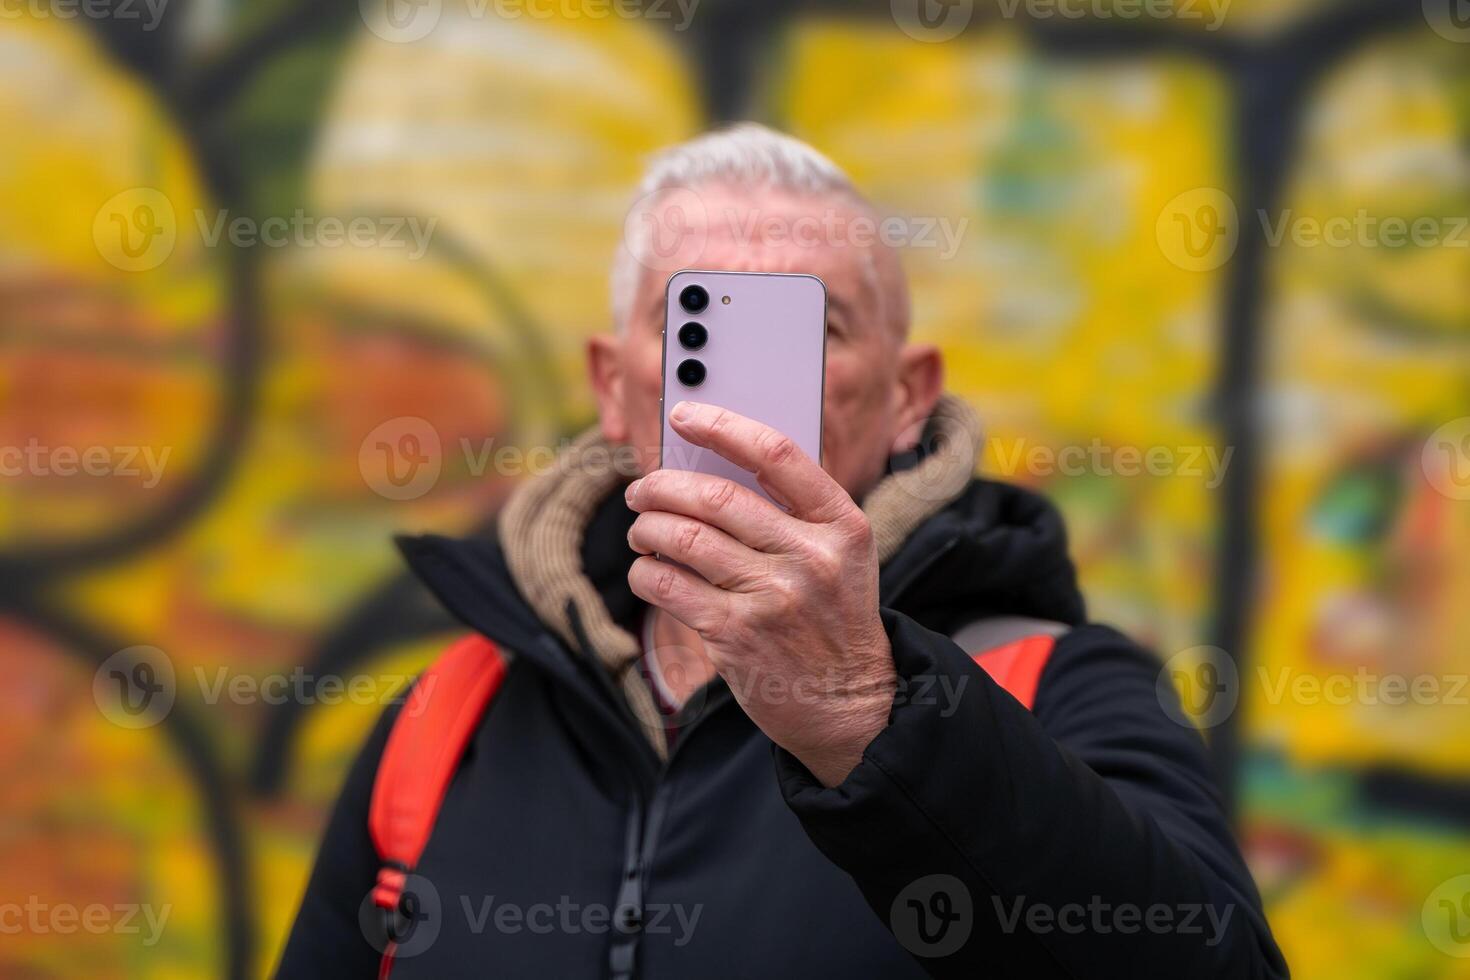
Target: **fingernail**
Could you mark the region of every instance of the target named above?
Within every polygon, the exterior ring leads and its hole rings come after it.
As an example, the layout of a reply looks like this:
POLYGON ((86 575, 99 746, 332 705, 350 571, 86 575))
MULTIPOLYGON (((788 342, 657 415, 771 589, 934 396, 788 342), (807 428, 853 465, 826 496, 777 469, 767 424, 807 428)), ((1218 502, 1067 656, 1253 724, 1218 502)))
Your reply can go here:
POLYGON ((687 401, 679 401, 673 408, 670 414, 671 420, 682 422, 687 421, 692 417, 694 409, 694 403, 687 401))
POLYGON ((634 503, 641 480, 642 479, 631 482, 625 492, 625 501, 630 506, 634 503))

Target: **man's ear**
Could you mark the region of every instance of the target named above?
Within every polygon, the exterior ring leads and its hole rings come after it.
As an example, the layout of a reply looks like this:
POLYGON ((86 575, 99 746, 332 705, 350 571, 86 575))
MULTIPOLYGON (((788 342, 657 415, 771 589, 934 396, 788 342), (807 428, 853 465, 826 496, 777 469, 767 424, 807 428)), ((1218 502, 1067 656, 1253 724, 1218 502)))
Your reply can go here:
POLYGON ((614 444, 626 443, 628 436, 627 422, 624 411, 624 372, 621 354, 621 337, 609 335, 596 335, 587 342, 587 365, 589 379, 598 405, 601 429, 605 439, 614 444))
POLYGON ((891 452, 896 455, 912 451, 922 437, 924 425, 931 416, 943 390, 944 373, 942 356, 938 348, 932 345, 907 344, 899 351, 899 370, 895 389, 897 432, 891 452))

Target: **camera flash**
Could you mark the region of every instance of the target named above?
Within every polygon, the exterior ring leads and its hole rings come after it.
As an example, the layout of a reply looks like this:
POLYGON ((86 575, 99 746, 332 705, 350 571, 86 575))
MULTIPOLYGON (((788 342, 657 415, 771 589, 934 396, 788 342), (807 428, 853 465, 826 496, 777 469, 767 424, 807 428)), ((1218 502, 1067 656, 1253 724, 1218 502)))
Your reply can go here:
POLYGON ((727 295, 722 297, 722 303, 725 305, 729 305, 731 302, 731 297, 727 295))

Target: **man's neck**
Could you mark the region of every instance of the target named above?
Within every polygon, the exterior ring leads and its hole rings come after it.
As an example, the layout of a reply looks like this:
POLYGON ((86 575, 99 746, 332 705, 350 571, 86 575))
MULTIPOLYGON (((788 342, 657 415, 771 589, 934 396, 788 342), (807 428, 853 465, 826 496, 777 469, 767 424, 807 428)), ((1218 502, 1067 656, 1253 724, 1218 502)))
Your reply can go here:
POLYGON ((716 671, 705 653, 702 639, 698 633, 656 607, 648 609, 651 626, 647 634, 652 643, 644 651, 649 660, 651 671, 656 676, 665 696, 672 700, 675 706, 680 707, 696 692, 715 677, 716 671))

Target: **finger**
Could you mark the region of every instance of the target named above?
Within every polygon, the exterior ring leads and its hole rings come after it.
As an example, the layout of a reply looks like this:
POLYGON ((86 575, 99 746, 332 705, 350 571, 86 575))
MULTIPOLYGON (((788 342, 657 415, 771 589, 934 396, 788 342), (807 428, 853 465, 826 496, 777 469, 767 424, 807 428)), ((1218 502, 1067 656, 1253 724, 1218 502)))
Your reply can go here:
POLYGON ((690 567, 718 588, 746 591, 745 586, 761 582, 770 559, 740 542, 716 527, 688 517, 661 511, 648 511, 638 516, 629 532, 628 541, 635 551, 645 554, 656 553, 690 567))
POLYGON ((634 593, 645 601, 666 611, 682 623, 706 637, 718 636, 723 633, 729 618, 733 595, 717 588, 691 571, 645 555, 634 562, 628 573, 629 586, 634 593))
POLYGON ((755 474, 760 482, 791 507, 792 513, 800 519, 824 523, 836 519, 853 506, 851 499, 841 487, 787 436, 771 427, 723 408, 682 400, 669 414, 671 426, 688 442, 709 449, 742 468, 755 474))
POLYGON ((721 529, 736 540, 757 551, 773 553, 783 551, 800 532, 799 522, 765 498, 744 486, 723 477, 677 469, 666 469, 653 471, 627 488, 625 498, 630 508, 639 512, 662 511, 684 515, 721 529))

